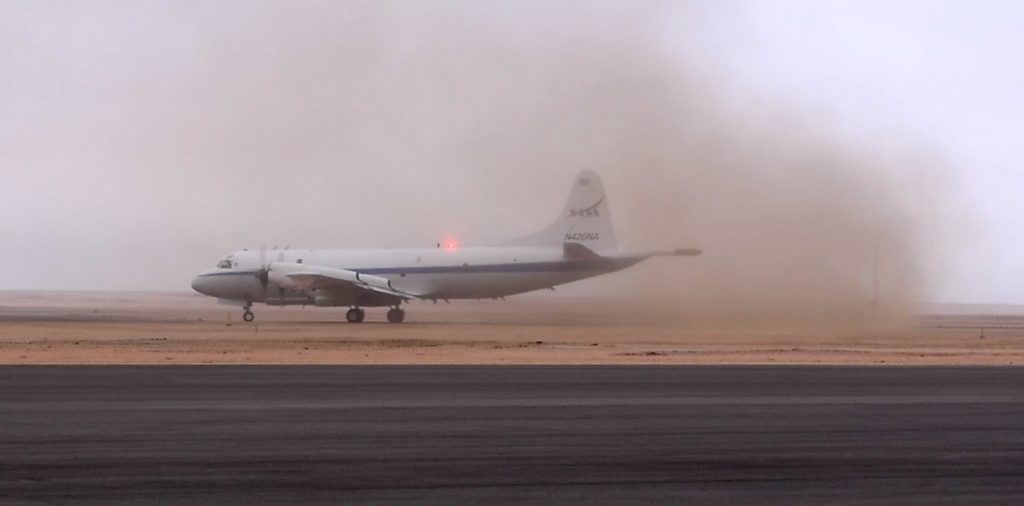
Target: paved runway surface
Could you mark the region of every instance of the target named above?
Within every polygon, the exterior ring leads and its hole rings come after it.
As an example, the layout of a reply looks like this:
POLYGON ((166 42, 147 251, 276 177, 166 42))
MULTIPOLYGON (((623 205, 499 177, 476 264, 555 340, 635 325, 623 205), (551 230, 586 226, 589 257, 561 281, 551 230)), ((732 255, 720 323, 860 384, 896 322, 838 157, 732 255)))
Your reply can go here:
POLYGON ((793 504, 1024 504, 1024 368, 644 367, 52 367, 0 367, 0 504, 122 503, 231 504, 359 503, 458 504, 584 503, 589 504, 793 504))

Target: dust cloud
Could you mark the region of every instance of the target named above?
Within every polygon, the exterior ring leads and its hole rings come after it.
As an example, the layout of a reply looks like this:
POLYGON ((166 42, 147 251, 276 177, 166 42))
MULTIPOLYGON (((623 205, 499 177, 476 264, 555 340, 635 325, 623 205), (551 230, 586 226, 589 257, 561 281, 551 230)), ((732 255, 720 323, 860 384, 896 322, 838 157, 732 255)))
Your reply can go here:
MULTIPOLYGON (((622 299, 616 310, 625 319, 684 321, 748 320, 760 326, 774 322, 786 327, 889 324, 910 315, 928 298, 930 277, 946 263, 949 250, 940 237, 958 203, 954 196, 948 163, 928 148, 884 135, 859 141, 846 140, 827 120, 770 103, 767 99, 718 89, 713 72, 690 68, 657 37, 663 12, 631 10, 588 25, 554 39, 531 40, 521 26, 508 27, 503 19, 487 42, 460 39, 461 31, 439 33, 433 43, 468 48, 427 65, 444 65, 446 77, 480 97, 469 109, 474 124, 449 138, 456 141, 448 156, 461 156, 469 189, 501 187, 517 198, 503 200, 502 209, 536 208, 551 208, 559 204, 571 171, 586 167, 600 172, 608 181, 613 214, 621 242, 628 247, 662 249, 696 246, 707 251, 704 257, 656 260, 630 271, 572 288, 574 295, 602 294, 622 299)), ((532 223, 544 223, 545 216, 529 213, 532 223)), ((477 214, 493 217, 496 207, 477 214)))
POLYGON ((679 36, 710 20, 700 3, 589 2, 289 2, 139 3, 118 12, 75 12, 73 6, 49 5, 44 17, 27 5, 23 18, 45 19, 54 30, 25 43, 13 68, 28 76, 8 86, 23 108, 42 100, 49 114, 32 116, 9 140, 37 171, 20 175, 20 185, 51 206, 11 189, 10 212, 32 212, 50 234, 44 241, 34 229, 4 231, 36 248, 34 255, 75 288, 185 288, 191 275, 230 250, 274 244, 307 247, 425 246, 450 233, 466 244, 490 244, 540 228, 557 214, 574 173, 586 167, 604 176, 621 245, 634 248, 702 247, 704 257, 655 260, 629 271, 566 288, 579 296, 613 292, 625 314, 643 310, 684 317, 772 314, 817 321, 821 316, 905 313, 927 297, 945 262, 941 230, 956 204, 941 156, 888 134, 860 141, 848 140, 829 120, 778 103, 771 97, 721 84, 723 70, 685 56, 707 51, 679 36), (78 247, 80 267, 47 261, 47 251, 78 247), (93 18, 68 36, 57 31, 83 16, 93 18), (96 40, 106 46, 61 53, 63 47, 96 40), (50 183, 63 177, 79 180, 74 191, 50 183), (31 58, 40 52, 52 58, 45 64, 31 58))

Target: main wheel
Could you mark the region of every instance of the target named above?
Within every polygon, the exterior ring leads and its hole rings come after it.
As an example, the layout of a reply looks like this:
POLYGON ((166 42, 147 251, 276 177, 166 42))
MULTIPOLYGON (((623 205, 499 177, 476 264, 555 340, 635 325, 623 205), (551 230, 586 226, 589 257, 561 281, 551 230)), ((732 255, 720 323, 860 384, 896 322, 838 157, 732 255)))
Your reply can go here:
POLYGON ((387 318, 390 323, 401 323, 404 319, 405 311, 399 308, 391 308, 387 314, 387 318))
POLYGON ((362 309, 356 308, 351 308, 346 314, 346 318, 348 322, 353 323, 362 323, 365 317, 365 313, 362 309))
POLYGON ((246 322, 252 322, 254 319, 254 315, 251 311, 247 310, 243 313, 243 320, 246 322))

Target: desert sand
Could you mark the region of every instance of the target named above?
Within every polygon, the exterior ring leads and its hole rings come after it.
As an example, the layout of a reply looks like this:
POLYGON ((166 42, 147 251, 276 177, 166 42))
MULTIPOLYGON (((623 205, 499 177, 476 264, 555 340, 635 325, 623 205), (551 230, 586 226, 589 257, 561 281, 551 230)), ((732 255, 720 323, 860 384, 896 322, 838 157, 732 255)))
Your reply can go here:
POLYGON ((947 307, 885 327, 861 326, 814 326, 752 321, 692 321, 631 314, 613 300, 553 295, 528 296, 502 301, 463 301, 444 304, 414 303, 408 306, 407 322, 399 325, 384 323, 384 309, 369 308, 365 324, 344 323, 344 308, 277 308, 255 305, 256 322, 243 323, 240 308, 220 305, 210 298, 186 293, 82 293, 0 292, 0 363, 7 364, 825 364, 1024 365, 1024 313, 1018 307, 947 307))

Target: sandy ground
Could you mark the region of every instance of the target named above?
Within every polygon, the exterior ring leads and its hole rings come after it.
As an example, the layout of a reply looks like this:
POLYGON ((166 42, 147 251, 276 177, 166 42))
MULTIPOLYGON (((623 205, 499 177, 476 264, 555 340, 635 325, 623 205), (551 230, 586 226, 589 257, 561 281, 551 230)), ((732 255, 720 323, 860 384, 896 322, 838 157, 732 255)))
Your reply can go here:
POLYGON ((944 364, 1011 365, 1024 364, 1024 308, 946 307, 939 312, 881 328, 854 326, 842 328, 741 321, 701 322, 630 315, 614 302, 552 295, 511 299, 507 302, 461 302, 446 304, 414 303, 408 307, 408 322, 398 325, 384 323, 383 309, 369 309, 366 324, 344 324, 344 309, 255 307, 257 322, 242 323, 239 308, 219 305, 212 299, 193 294, 0 292, 0 364, 20 364, 502 364, 944 364))

